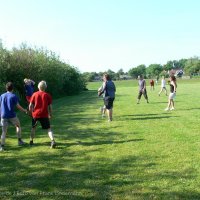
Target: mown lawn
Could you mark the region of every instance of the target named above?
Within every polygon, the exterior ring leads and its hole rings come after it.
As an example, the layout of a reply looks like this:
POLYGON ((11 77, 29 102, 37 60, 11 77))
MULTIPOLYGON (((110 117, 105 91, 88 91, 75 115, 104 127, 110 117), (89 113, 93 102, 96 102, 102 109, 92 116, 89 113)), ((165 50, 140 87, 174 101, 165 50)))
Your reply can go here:
MULTIPOLYGON (((50 149, 47 133, 38 126, 34 148, 27 145, 23 147, 18 147, 14 128, 9 127, 6 143, 6 150, 0 153, 0 199, 111 199, 115 200, 130 199, 200 199, 200 105, 199 80, 179 80, 178 84, 175 111, 166 112, 167 98, 164 93, 158 96, 160 85, 155 86, 155 91, 151 91, 148 85, 149 105, 142 99, 140 104, 136 105, 137 91, 137 81, 122 81, 116 82, 117 91, 114 106, 114 113, 113 122, 109 123, 106 118, 102 119, 99 109, 103 102, 101 98, 97 97, 97 90, 102 83, 88 83, 89 90, 77 96, 72 96, 54 100, 53 105, 54 115, 51 123, 58 145, 57 149, 50 149)), ((31 125, 31 119, 22 113, 17 114, 21 121, 24 139, 28 144, 31 125)))

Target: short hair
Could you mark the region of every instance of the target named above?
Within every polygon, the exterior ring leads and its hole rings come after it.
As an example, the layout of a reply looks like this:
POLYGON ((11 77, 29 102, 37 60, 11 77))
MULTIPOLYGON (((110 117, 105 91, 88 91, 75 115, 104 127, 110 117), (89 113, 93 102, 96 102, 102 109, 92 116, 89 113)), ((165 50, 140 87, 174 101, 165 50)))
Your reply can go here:
POLYGON ((44 80, 40 81, 38 85, 38 89, 42 91, 45 91, 47 87, 46 81, 42 81, 44 80))
POLYGON ((6 90, 8 91, 12 91, 14 87, 12 82, 8 82, 6 85, 6 90))
POLYGON ((24 80, 24 83, 27 83, 28 81, 28 79, 26 77, 24 80))

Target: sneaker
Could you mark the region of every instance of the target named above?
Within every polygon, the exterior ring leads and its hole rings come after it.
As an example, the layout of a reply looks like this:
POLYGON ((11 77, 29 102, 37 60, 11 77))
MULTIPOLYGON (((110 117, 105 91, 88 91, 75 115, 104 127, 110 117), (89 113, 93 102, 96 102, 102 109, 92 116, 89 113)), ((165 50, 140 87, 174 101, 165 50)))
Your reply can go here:
POLYGON ((0 145, 0 150, 1 152, 4 151, 4 146, 2 145, 0 145))
POLYGON ((19 146, 24 145, 25 145, 25 142, 23 140, 19 140, 18 143, 19 146))
POLYGON ((104 114, 102 114, 102 118, 103 118, 107 115, 104 114))
POLYGON ((50 148, 55 148, 56 146, 56 145, 55 141, 52 141, 51 144, 50 148))
POLYGON ((34 145, 33 140, 31 140, 29 144, 32 145, 34 145))
POLYGON ((171 110, 175 110, 175 108, 173 106, 170 110, 173 111, 171 110))
POLYGON ((113 119, 108 119, 108 122, 111 122, 112 120, 113 119))
POLYGON ((169 108, 166 108, 165 111, 169 111, 169 108))

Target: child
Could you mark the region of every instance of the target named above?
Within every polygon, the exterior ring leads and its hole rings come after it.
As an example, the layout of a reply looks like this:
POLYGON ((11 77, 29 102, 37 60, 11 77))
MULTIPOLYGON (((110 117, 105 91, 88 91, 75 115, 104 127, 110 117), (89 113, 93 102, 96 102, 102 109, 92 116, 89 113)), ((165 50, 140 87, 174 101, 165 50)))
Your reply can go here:
POLYGON ((43 129, 47 129, 48 130, 48 134, 51 140, 51 144, 50 148, 55 148, 56 146, 56 144, 54 138, 53 133, 50 126, 50 120, 49 120, 52 116, 52 97, 47 93, 45 91, 47 87, 47 85, 45 81, 41 81, 38 85, 38 89, 40 90, 34 93, 33 94, 30 100, 29 109, 32 113, 32 128, 30 138, 30 145, 33 145, 33 140, 35 136, 35 132, 37 124, 38 120, 39 121, 43 129))
POLYGON ((151 90, 154 90, 154 81, 153 78, 150 82, 151 90))
POLYGON ((25 91, 26 99, 28 103, 30 103, 30 99, 32 95, 34 92, 34 88, 35 82, 33 80, 25 78, 24 81, 25 85, 24 83, 25 91))
POLYGON ((0 103, 1 119, 2 129, 1 142, 0 151, 3 151, 4 149, 5 141, 8 125, 9 123, 13 124, 16 128, 16 132, 18 137, 18 145, 23 145, 26 144, 22 141, 21 136, 21 127, 20 122, 17 116, 16 115, 15 110, 14 110, 16 106, 20 111, 27 113, 27 110, 21 107, 19 103, 18 97, 13 93, 13 86, 12 82, 8 82, 6 85, 6 88, 7 92, 1 95, 0 98, 0 103))

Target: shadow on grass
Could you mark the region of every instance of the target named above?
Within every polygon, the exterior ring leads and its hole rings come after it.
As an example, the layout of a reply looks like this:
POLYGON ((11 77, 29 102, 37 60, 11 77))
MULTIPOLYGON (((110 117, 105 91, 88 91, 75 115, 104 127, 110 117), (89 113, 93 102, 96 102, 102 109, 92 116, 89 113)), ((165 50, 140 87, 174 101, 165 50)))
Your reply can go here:
POLYGON ((128 156, 125 158, 117 159, 102 157, 91 160, 82 156, 82 152, 70 152, 59 154, 59 150, 55 150, 54 154, 45 152, 42 152, 36 156, 23 155, 23 163, 19 156, 12 156, 4 157, 0 165, 2 173, 0 181, 1 185, 0 194, 7 194, 10 199, 25 199, 29 198, 42 199, 105 199, 131 199, 183 199, 200 199, 200 194, 189 190, 187 191, 173 191, 173 187, 168 186, 171 190, 167 192, 163 192, 161 186, 153 186, 150 183, 158 182, 160 180, 173 184, 177 183, 182 180, 192 180, 194 177, 194 170, 185 170, 179 171, 174 169, 173 171, 163 171, 156 173, 153 169, 158 165, 155 157, 133 156, 128 156), (12 170, 14 165, 16 170, 12 170), (146 191, 142 191, 144 187, 146 191))
MULTIPOLYGON (((165 170, 159 168, 159 163, 162 158, 147 155, 145 156, 130 150, 135 145, 140 144, 146 140, 137 138, 125 139, 127 137, 113 131, 117 128, 111 124, 112 128, 98 127, 101 122, 94 121, 95 115, 91 114, 87 116, 84 115, 85 110, 95 107, 97 99, 91 91, 86 93, 90 95, 82 94, 78 100, 75 97, 63 98, 56 102, 54 124, 58 139, 58 148, 50 150, 46 131, 41 130, 37 130, 36 135, 36 141, 42 138, 46 138, 44 142, 38 142, 35 147, 22 147, 7 145, 11 149, 7 152, 0 153, 0 186, 0 198, 7 199, 46 199, 50 200, 59 199, 73 199, 77 200, 82 199, 146 199, 182 199, 184 196, 189 199, 196 198, 200 198, 200 194, 193 191, 181 191, 183 185, 180 186, 180 191, 174 191, 172 186, 181 183, 183 179, 190 182, 194 179, 196 173, 193 169, 187 170, 173 169, 173 171, 165 170), (88 123, 88 127, 81 128, 88 123), (162 182, 166 184, 162 188, 162 182), (89 127, 94 124, 94 128, 89 127), (167 192, 162 192, 168 190, 167 192)), ((133 120, 160 119, 178 116, 156 116, 156 114, 149 114, 147 115, 137 115, 133 120), (140 118, 138 116, 145 116, 140 118)), ((130 119, 131 115, 126 118, 130 119)))
POLYGON ((172 113, 160 113, 165 115, 161 116, 160 114, 142 114, 128 115, 124 115, 124 120, 151 120, 158 119, 162 119, 175 118, 180 116, 168 115, 172 113), (139 117, 140 116, 142 117, 139 117))
POLYGON ((86 146, 103 145, 118 144, 120 144, 132 142, 137 142, 145 140, 143 139, 132 139, 128 140, 114 141, 105 141, 89 142, 84 142, 80 141, 77 143, 68 143, 68 145, 78 145, 76 144, 86 146))

